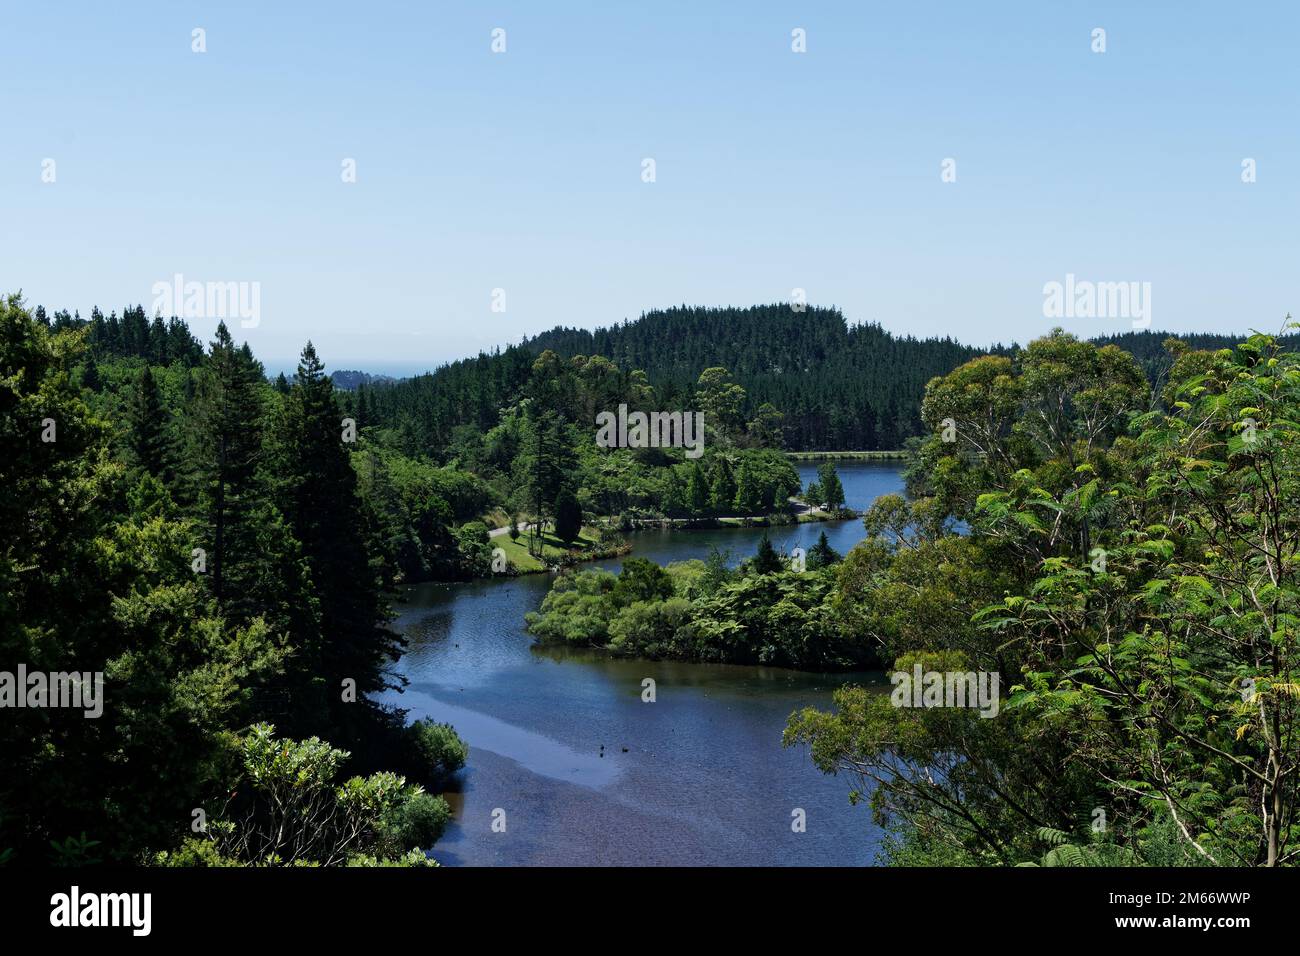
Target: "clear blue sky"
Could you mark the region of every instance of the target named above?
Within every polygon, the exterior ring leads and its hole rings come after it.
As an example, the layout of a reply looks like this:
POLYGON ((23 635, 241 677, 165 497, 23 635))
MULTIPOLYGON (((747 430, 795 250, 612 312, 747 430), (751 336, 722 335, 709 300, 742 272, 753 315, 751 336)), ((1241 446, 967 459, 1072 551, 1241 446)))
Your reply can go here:
MULTIPOLYGON (((31 305, 107 311, 150 301, 152 284, 181 272, 188 279, 261 283, 261 325, 242 334, 271 368, 291 360, 310 337, 329 366, 410 371, 561 324, 595 327, 671 304, 746 304, 782 300, 800 286, 813 304, 838 305, 849 318, 920 336, 948 334, 973 344, 1030 339, 1055 323, 1043 317, 1043 285, 1071 273, 1086 280, 1151 282, 1153 327, 1180 330, 1277 329, 1288 310, 1300 316, 1300 85, 1295 74, 1300 8, 1296 3, 674 3, 167 3, 4 3, 0 106, 6 144, 0 152, 0 289, 22 288, 31 305), (792 54, 790 31, 806 28, 808 53, 792 54), (507 53, 490 52, 492 28, 506 29, 507 53), (192 28, 206 29, 207 53, 191 53, 192 28), (343 158, 357 159, 357 183, 340 181, 343 158), (1258 182, 1242 184, 1241 160, 1255 158, 1258 182), (1107 30, 1107 52, 1091 52, 1092 28, 1107 30), (657 182, 641 182, 642 158, 656 159, 657 182), (941 183, 940 163, 955 158, 957 182, 941 183), (56 159, 57 182, 40 182, 44 158, 56 159), (506 289, 506 313, 490 310, 492 289, 506 289)), ((1064 321, 1082 335, 1126 330, 1123 319, 1064 321)), ((206 341, 214 322, 191 323, 206 341)))

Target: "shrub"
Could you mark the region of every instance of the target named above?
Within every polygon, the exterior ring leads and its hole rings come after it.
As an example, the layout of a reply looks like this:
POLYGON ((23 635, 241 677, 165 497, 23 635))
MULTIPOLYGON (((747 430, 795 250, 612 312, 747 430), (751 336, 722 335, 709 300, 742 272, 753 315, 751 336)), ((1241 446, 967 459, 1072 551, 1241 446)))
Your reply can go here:
POLYGON ((422 775, 422 779, 431 784, 441 782, 464 766, 468 755, 468 746, 458 735, 451 724, 436 722, 429 718, 423 718, 410 725, 406 731, 410 752, 409 765, 413 772, 422 775))

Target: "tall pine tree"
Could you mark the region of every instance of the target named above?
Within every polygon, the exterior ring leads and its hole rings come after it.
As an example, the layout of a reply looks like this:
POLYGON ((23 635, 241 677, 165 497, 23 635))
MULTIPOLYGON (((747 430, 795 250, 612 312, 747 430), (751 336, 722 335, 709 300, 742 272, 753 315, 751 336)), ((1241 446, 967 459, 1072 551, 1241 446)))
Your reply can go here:
POLYGON ((167 429, 167 416, 163 407, 158 387, 150 367, 146 365, 138 377, 127 411, 128 433, 127 440, 137 465, 149 474, 166 482, 170 482, 172 464, 167 429))
POLYGON ((370 704, 364 695, 393 686, 384 669, 400 655, 401 639, 386 627, 386 612, 377 565, 372 567, 368 545, 372 529, 358 487, 333 386, 310 341, 303 351, 279 427, 276 460, 278 502, 294 537, 299 544, 319 613, 319 632, 298 650, 300 679, 316 691, 308 699, 325 708, 318 716, 337 730, 330 739, 352 747, 371 728, 382 710, 370 704))

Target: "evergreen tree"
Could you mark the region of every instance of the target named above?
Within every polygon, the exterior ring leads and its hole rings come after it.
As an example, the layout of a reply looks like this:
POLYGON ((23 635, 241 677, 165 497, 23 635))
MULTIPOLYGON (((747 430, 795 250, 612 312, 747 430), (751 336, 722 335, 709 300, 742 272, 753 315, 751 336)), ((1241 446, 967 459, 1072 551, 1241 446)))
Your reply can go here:
POLYGON ((744 515, 754 515, 762 512, 762 491, 751 466, 748 461, 743 461, 739 469, 737 481, 737 488, 734 505, 738 513, 744 515))
MULTIPOLYGON (((322 690, 328 728, 339 728, 333 739, 352 743, 380 712, 365 696, 390 686, 383 669, 400 655, 401 640, 388 629, 379 578, 370 564, 368 548, 368 516, 357 492, 357 480, 343 436, 341 418, 332 385, 310 341, 303 350, 290 395, 286 398, 278 436, 276 497, 307 568, 312 595, 319 610, 319 629, 298 648, 298 681, 322 690), (350 700, 339 689, 348 685, 355 691, 350 700)), ((314 695, 310 699, 319 705, 323 699, 314 695)))
POLYGON ((0 457, 0 523, 5 541, 0 553, 0 662, 22 662, 33 672, 96 672, 106 678, 84 688, 99 704, 83 697, 86 708, 48 707, 8 709, 0 723, 0 810, 0 855, 22 866, 40 867, 52 861, 129 863, 175 839, 180 821, 214 789, 229 732, 249 720, 242 692, 280 664, 280 654, 262 626, 237 631, 208 616, 189 564, 190 530, 185 522, 159 518, 138 522, 128 513, 118 470, 108 453, 108 428, 90 413, 65 372, 82 354, 85 334, 68 327, 56 332, 31 319, 15 296, 0 301, 0 431, 6 453, 0 457), (42 441, 47 418, 58 427, 53 441, 42 441))
POLYGON ((669 468, 665 476, 662 500, 662 511, 670 517, 679 517, 685 514, 688 509, 685 484, 675 468, 669 468))
POLYGON ((98 366, 93 356, 89 356, 83 369, 81 379, 81 383, 82 387, 92 392, 96 392, 100 391, 102 384, 98 366))
POLYGON ((819 482, 811 478, 804 492, 803 497, 807 503, 815 508, 820 507, 824 502, 823 490, 819 482))
POLYGON ((710 489, 710 504, 715 511, 725 514, 733 509, 737 490, 731 467, 725 458, 719 456, 715 461, 710 489))
POLYGON ((570 489, 564 487, 557 496, 554 507, 555 521, 555 531, 560 540, 566 543, 570 543, 577 539, 581 533, 582 519, 582 510, 576 497, 570 489))
POLYGON ((710 504, 710 488, 703 469, 697 459, 692 468, 687 479, 685 490, 685 499, 687 507, 691 514, 697 516, 707 511, 710 504))
POLYGON ((780 555, 776 551, 766 533, 761 540, 751 566, 755 573, 761 575, 771 574, 784 570, 786 566, 780 555))
POLYGON ((823 500, 829 510, 836 511, 843 507, 845 503, 845 494, 834 464, 828 461, 820 465, 818 469, 818 482, 823 500))
POLYGON ((358 387, 356 391, 356 420, 359 428, 370 423, 369 390, 363 382, 358 387))
POLYGON ((242 622, 255 618, 261 609, 278 609, 267 621, 278 627, 290 627, 289 619, 311 618, 312 608, 288 596, 300 592, 300 564, 285 551, 294 545, 270 499, 270 491, 264 470, 264 413, 261 368, 246 345, 236 348, 225 323, 220 323, 196 385, 190 429, 192 447, 187 456, 200 532, 194 546, 204 550, 208 568, 204 576, 221 611, 242 622))
POLYGON ((526 404, 524 446, 517 463, 520 481, 526 502, 535 517, 530 529, 532 552, 539 553, 538 532, 544 529, 548 514, 560 491, 567 481, 574 465, 573 451, 563 432, 563 422, 554 411, 540 410, 534 401, 526 404))
POLYGON ((136 464, 149 474, 169 482, 171 475, 171 459, 167 435, 167 417, 163 408, 157 384, 150 367, 146 365, 139 375, 127 410, 128 444, 134 456, 136 464))
POLYGON ((807 569, 814 570, 829 566, 842 560, 842 556, 830 546, 826 533, 823 529, 816 544, 807 552, 806 563, 807 569))
POLYGON ((151 364, 164 365, 169 364, 168 348, 169 344, 167 328, 161 316, 156 314, 149 326, 148 341, 148 351, 147 362, 151 364))

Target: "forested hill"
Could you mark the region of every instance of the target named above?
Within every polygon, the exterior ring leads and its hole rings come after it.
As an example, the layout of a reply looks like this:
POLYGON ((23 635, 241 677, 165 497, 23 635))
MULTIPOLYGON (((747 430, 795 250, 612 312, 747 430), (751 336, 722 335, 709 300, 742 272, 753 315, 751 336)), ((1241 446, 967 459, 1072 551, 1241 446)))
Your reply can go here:
MULTIPOLYGON (((548 348, 563 357, 601 355, 623 371, 644 370, 662 409, 691 407, 691 393, 700 373, 708 367, 724 366, 746 393, 744 415, 750 419, 765 402, 782 412, 785 445, 792 450, 896 449, 921 429, 917 411, 927 381, 987 352, 1014 353, 1015 346, 974 347, 949 340, 894 335, 876 324, 850 325, 837 309, 812 307, 798 313, 786 303, 744 308, 678 307, 644 313, 639 319, 593 330, 557 327, 501 351, 451 363, 433 373, 368 391, 367 410, 376 421, 418 432, 426 447, 445 447, 455 426, 470 424, 483 431, 495 424, 499 409, 516 399, 535 357, 548 348)), ((1143 331, 1098 338, 1132 352, 1154 381, 1168 368, 1170 357, 1163 344, 1170 332, 1143 331)), ((1240 336, 1196 334, 1178 337, 1197 350, 1231 347, 1240 336)))
MULTIPOLYGON (((744 417, 750 421, 765 402, 782 412, 785 446, 793 450, 896 449, 921 429, 917 410, 927 381, 989 351, 1014 353, 1015 347, 974 347, 951 340, 897 336, 874 324, 850 325, 836 308, 810 307, 799 313, 786 303, 743 308, 673 307, 594 331, 557 327, 502 350, 447 364, 431 373, 395 382, 361 372, 335 372, 336 385, 354 393, 359 412, 372 424, 401 426, 419 446, 432 451, 448 446, 455 428, 468 424, 483 432, 497 424, 500 410, 517 400, 536 356, 548 349, 563 357, 603 355, 624 374, 643 370, 662 410, 693 407, 694 386, 704 368, 724 366, 745 392, 744 417)), ((52 327, 90 324, 90 341, 96 358, 146 354, 158 363, 178 359, 193 365, 203 351, 181 320, 149 319, 138 305, 106 317, 96 310, 87 324, 65 313, 54 313, 52 327)), ((1171 359, 1163 344, 1171 332, 1145 331, 1097 337, 1097 344, 1115 344, 1134 355, 1152 380, 1160 379, 1171 359)), ((1229 348, 1245 336, 1190 333, 1176 336, 1195 349, 1229 348)), ((1279 341, 1295 349, 1300 343, 1293 336, 1279 341)), ((38 318, 49 323, 43 309, 37 309, 38 318)))
POLYGON ((643 369, 656 389, 678 392, 692 384, 706 367, 725 366, 747 392, 751 411, 767 401, 783 413, 786 444, 793 449, 858 449, 897 448, 921 427, 917 415, 921 393, 927 381, 986 351, 945 340, 895 336, 875 324, 849 325, 837 309, 810 307, 799 313, 786 303, 743 308, 695 308, 685 306, 643 314, 639 320, 593 331, 557 328, 526 342, 534 352, 549 348, 562 355, 601 354, 623 368, 643 369))
POLYGON ((766 402, 782 411, 785 446, 795 449, 895 449, 919 430, 918 405, 926 382, 987 351, 943 339, 898 338, 877 325, 849 325, 839 310, 813 307, 798 313, 786 303, 746 308, 681 307, 644 313, 639 319, 592 331, 558 327, 500 351, 448 364, 435 372, 386 387, 367 389, 371 415, 392 425, 402 416, 434 446, 445 442, 454 426, 492 427, 497 410, 510 402, 527 378, 532 359, 548 348, 563 357, 601 355, 625 372, 644 370, 662 409, 691 407, 693 387, 704 368, 724 366, 746 392, 745 413, 749 418, 766 402))
POLYGON ((329 375, 336 388, 346 391, 352 391, 362 385, 373 385, 396 381, 394 377, 386 375, 368 373, 363 371, 345 369, 334 371, 329 375))

